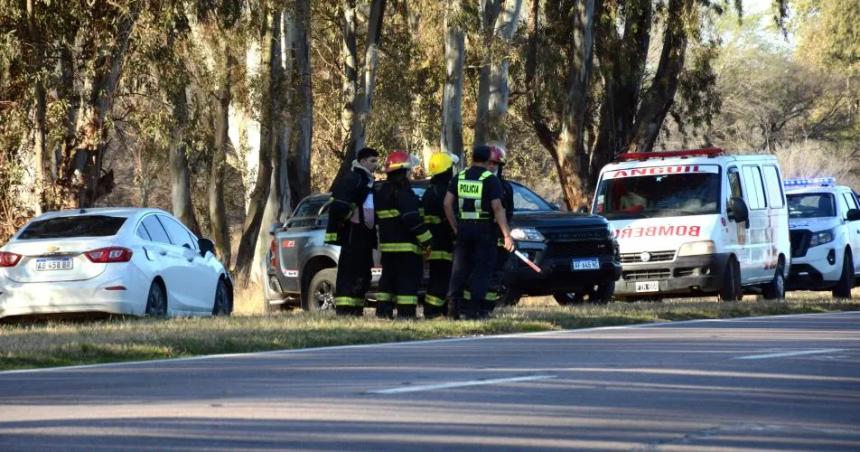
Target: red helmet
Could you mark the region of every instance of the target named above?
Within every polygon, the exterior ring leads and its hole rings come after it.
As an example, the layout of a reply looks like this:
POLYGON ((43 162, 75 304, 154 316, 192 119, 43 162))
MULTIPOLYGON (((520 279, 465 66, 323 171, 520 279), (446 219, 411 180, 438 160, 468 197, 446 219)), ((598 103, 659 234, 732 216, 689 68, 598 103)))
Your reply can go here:
POLYGON ((489 161, 494 163, 501 164, 506 164, 506 153, 505 149, 498 145, 492 144, 489 145, 490 149, 490 156, 489 161))
POLYGON ((384 172, 388 173, 400 169, 412 169, 417 165, 414 157, 403 151, 393 151, 386 157, 384 168, 384 172))

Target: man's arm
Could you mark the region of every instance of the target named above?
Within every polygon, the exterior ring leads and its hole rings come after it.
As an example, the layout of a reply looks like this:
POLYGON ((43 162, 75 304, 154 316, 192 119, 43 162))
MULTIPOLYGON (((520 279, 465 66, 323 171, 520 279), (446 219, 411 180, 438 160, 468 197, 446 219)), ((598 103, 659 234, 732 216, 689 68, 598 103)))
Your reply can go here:
POLYGON ((504 238, 504 248, 509 251, 513 251, 514 247, 513 240, 511 236, 505 213, 505 210, 500 199, 496 198, 491 201, 491 205, 493 210, 495 219, 501 230, 504 238))
POLYGON ((445 215, 452 229, 455 234, 458 232, 456 219, 453 206, 455 200, 455 196, 450 192, 446 192, 443 204, 445 215))

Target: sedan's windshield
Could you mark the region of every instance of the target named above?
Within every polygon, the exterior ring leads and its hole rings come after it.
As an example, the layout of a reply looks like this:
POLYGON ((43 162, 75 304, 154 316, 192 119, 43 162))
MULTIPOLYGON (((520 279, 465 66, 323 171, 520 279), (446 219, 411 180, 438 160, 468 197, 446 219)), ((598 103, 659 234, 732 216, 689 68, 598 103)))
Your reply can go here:
POLYGON ((610 219, 661 217, 712 214, 719 213, 720 183, 719 167, 712 165, 697 166, 658 167, 629 170, 619 170, 606 173, 598 188, 594 209, 595 213, 610 219))
POLYGON ((809 193, 805 194, 787 194, 789 210, 789 217, 792 219, 835 217, 835 204, 832 194, 826 193, 809 193))

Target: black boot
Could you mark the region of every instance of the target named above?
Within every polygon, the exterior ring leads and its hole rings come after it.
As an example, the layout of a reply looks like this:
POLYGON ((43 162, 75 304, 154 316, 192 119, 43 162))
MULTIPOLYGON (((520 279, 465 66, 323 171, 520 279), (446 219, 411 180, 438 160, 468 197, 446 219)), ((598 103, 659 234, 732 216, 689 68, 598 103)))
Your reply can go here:
POLYGON ((424 304, 424 319, 432 319, 440 317, 444 315, 445 311, 445 306, 436 306, 428 304, 424 304))
POLYGON ((490 300, 485 300, 481 303, 481 307, 479 317, 485 319, 489 318, 495 307, 495 302, 490 300))
POLYGON ((448 312, 447 314, 450 319, 455 320, 460 320, 460 307, 464 301, 462 299, 458 300, 459 299, 451 299, 448 303, 448 312))
POLYGON ((354 307, 350 306, 336 306, 335 309, 336 315, 339 317, 343 317, 350 316, 354 315, 354 307))
POLYGON ((416 318, 416 305, 397 304, 397 319, 412 319, 416 318))
POLYGON ((353 308, 352 315, 356 317, 362 317, 364 312, 364 307, 362 306, 358 306, 353 308))
POLYGON ((389 319, 393 319, 394 315, 394 306, 392 302, 388 301, 381 302, 377 302, 376 312, 376 316, 379 318, 389 319))

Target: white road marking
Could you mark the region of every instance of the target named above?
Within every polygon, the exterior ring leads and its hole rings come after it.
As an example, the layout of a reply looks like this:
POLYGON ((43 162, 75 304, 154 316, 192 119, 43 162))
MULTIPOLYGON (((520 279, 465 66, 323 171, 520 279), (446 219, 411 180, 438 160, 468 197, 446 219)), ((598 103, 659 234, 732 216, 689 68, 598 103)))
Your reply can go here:
POLYGON ((517 382, 543 380, 555 378, 555 375, 535 375, 531 376, 478 380, 442 383, 437 384, 399 387, 380 390, 368 391, 369 393, 378 394, 397 394, 455 388, 475 386, 488 385, 517 382))
POLYGON ((832 353, 844 351, 846 349, 818 349, 812 350, 790 352, 775 353, 743 356, 734 358, 734 359, 747 360, 764 359, 786 357, 832 353))

